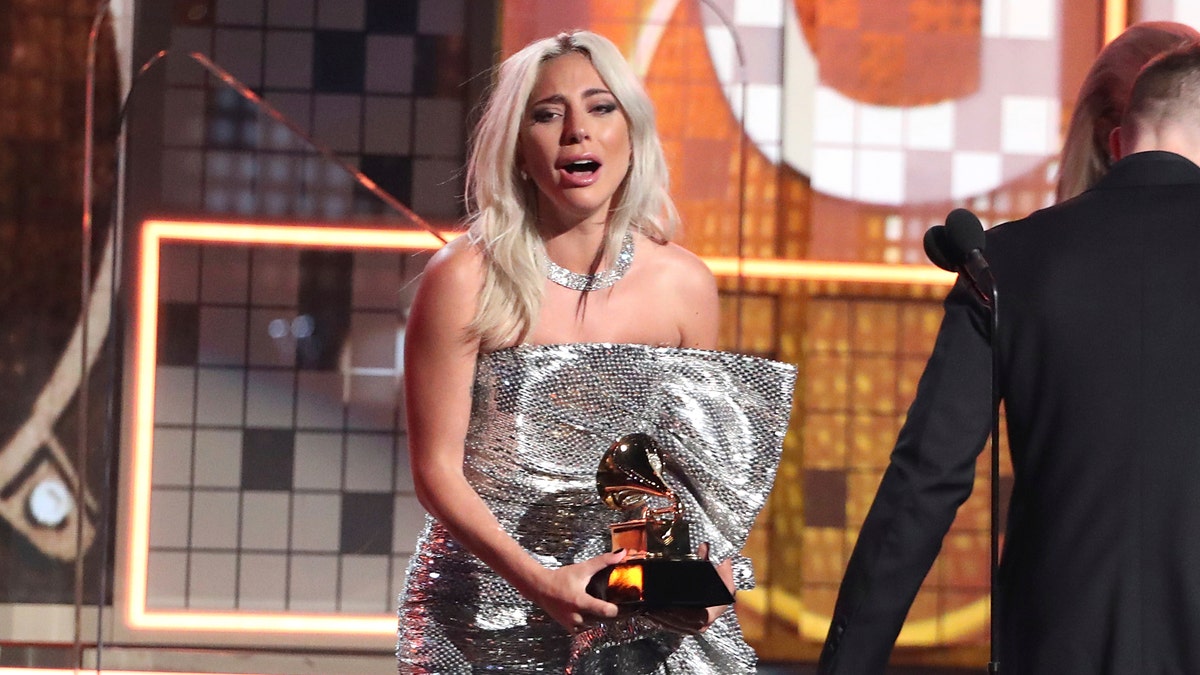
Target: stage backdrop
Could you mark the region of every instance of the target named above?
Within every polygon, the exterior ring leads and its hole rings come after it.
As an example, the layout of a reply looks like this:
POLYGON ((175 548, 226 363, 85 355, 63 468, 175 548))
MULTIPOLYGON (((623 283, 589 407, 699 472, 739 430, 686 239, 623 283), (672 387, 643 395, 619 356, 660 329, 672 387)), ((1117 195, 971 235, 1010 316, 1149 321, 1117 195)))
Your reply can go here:
MULTIPOLYGON (((778 484, 749 545, 761 588, 738 598, 747 633, 765 658, 812 659, 824 635, 840 577, 936 332, 945 281, 928 280, 920 237, 955 206, 967 206, 990 226, 1050 203, 1062 128, 1083 74, 1102 42, 1102 3, 1030 0, 506 0, 190 0, 139 3, 137 17, 100 29, 90 323, 86 342, 79 327, 85 46, 95 4, 85 0, 0 0, 0 457, 0 603, 68 604, 74 600, 74 564, 82 559, 85 603, 105 602, 101 589, 115 589, 124 639, 135 643, 369 646, 385 651, 392 639, 394 598, 421 517, 406 466, 398 351, 412 282, 433 242, 392 236, 458 221, 467 131, 494 62, 531 40, 578 26, 612 37, 639 70, 655 103, 684 222, 683 243, 718 266, 723 301, 722 347, 797 363, 802 371, 778 484), (162 48, 173 54, 141 77, 129 110, 130 149, 121 237, 108 236, 114 197, 119 62, 144 63, 162 48), (131 416, 136 381, 121 381, 147 353, 155 397, 144 419, 131 416), (153 311, 148 353, 130 336, 143 299, 153 311), (209 58, 249 88, 241 92, 187 55, 209 58), (88 433, 78 433, 80 387, 88 392, 88 433), (364 228, 387 235, 350 247, 346 235, 364 228), (118 489, 129 499, 120 531, 112 507, 118 489), (325 225, 324 235, 298 243, 299 225, 325 225), (240 230, 188 228, 198 220, 246 226, 240 230), (289 634, 287 621, 321 619, 289 634), (839 262, 842 275, 807 262, 839 262), (151 218, 175 225, 144 229, 151 218)), ((965 505, 901 635, 901 660, 981 662, 986 651, 988 524, 986 459, 974 497, 965 505)), ((1187 0, 1144 0, 1134 18, 1200 20, 1187 0)), ((40 641, 36 622, 0 627, 0 640, 40 641)))

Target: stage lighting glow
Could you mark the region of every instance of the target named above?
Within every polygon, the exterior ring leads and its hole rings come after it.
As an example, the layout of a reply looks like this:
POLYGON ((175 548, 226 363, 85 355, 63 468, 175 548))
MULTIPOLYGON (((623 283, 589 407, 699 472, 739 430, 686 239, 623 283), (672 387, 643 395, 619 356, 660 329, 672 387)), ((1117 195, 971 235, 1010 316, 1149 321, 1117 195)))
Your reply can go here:
MULTIPOLYGON (((462 233, 397 230, 312 224, 233 222, 204 222, 153 220, 143 223, 135 337, 132 441, 127 509, 128 521, 125 551, 123 609, 126 626, 134 630, 283 633, 376 636, 395 636, 395 615, 365 615, 277 613, 266 612, 164 611, 147 607, 147 585, 158 319, 160 260, 161 246, 167 242, 188 242, 329 248, 361 248, 412 251, 432 250, 462 233)), ((796 260, 711 257, 704 260, 718 277, 833 282, 948 286, 956 277, 929 265, 895 265, 796 260)))
MULTIPOLYGON (((127 627, 139 630, 215 631, 384 636, 394 636, 396 628, 394 615, 301 614, 297 613, 186 611, 163 611, 147 608, 147 585, 157 343, 160 249, 164 242, 179 241, 332 248, 367 248, 416 251, 435 249, 444 243, 436 235, 424 231, 394 230, 308 225, 150 221, 143 224, 134 363, 133 424, 125 574, 124 616, 127 627)), ((451 239, 459 233, 443 233, 443 239, 451 239)))

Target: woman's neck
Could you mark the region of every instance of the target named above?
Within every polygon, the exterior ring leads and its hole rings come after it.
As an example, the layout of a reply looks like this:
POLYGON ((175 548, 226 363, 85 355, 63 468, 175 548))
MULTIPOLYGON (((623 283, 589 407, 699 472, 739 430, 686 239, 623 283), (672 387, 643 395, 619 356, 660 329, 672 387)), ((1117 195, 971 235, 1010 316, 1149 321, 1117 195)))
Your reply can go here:
POLYGON ((567 228, 551 227, 539 227, 546 246, 547 255, 560 266, 576 273, 587 273, 594 271, 593 267, 598 261, 607 229, 607 224, 604 220, 579 222, 567 228))

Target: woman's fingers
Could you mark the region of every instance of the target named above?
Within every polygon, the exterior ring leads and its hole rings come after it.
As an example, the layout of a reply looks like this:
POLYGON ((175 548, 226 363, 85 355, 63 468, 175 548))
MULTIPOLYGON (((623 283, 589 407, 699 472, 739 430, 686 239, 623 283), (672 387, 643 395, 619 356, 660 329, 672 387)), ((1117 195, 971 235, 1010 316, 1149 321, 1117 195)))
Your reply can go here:
POLYGON ((586 591, 587 584, 594 575, 609 566, 620 562, 626 557, 626 552, 622 549, 617 551, 599 555, 571 566, 578 577, 576 588, 578 594, 573 603, 580 613, 603 618, 614 618, 620 613, 618 606, 590 595, 586 591))
POLYGON ((614 618, 619 614, 620 608, 616 605, 585 594, 585 598, 578 603, 581 611, 594 616, 605 618, 614 618))
POLYGON ((731 594, 735 593, 735 585, 733 577, 732 564, 732 559, 728 559, 715 566, 716 570, 730 592, 731 594))
POLYGON ((610 565, 616 564, 620 562, 625 558, 626 554, 625 549, 619 549, 618 551, 602 554, 575 564, 570 566, 589 579, 595 574, 610 565))
MULTIPOLYGON (((733 580, 732 565, 732 559, 727 559, 715 565, 719 575, 725 583, 730 592, 734 593, 735 585, 733 580)), ((702 559, 709 560, 709 556, 710 546, 708 542, 703 542, 697 548, 697 555, 702 559)))

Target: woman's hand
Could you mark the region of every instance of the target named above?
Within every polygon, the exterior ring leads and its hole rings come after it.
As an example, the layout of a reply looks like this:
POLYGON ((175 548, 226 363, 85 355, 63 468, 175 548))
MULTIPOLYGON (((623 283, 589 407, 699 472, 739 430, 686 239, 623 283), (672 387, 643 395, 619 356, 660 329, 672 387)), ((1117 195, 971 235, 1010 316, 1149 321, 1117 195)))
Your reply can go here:
MULTIPOLYGON (((644 615, 649 619, 672 631, 694 635, 702 633, 720 616, 729 609, 729 605, 703 608, 697 607, 681 607, 649 611, 644 615)), ((727 559, 715 567, 730 593, 734 594, 734 585, 731 560, 727 559)), ((697 555, 707 560, 709 548, 708 543, 703 543, 698 547, 697 555)))
POLYGON ((587 593, 586 588, 593 575, 608 566, 621 562, 625 557, 625 550, 600 555, 581 562, 555 569, 546 569, 529 592, 530 599, 540 606, 557 622, 572 633, 581 631, 590 618, 615 618, 620 610, 617 605, 599 599, 587 593))

